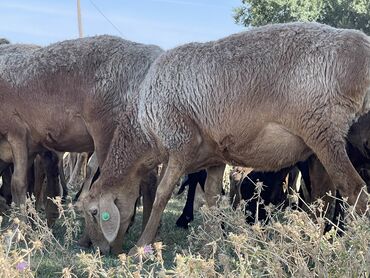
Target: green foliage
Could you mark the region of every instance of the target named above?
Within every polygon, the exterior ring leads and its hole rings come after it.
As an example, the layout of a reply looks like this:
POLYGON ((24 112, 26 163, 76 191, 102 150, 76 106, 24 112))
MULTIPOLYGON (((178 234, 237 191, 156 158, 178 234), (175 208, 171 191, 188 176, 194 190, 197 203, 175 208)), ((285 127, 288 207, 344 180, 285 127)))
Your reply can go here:
POLYGON ((327 24, 335 27, 346 28, 352 28, 361 30, 370 35, 370 0, 242 0, 242 5, 234 10, 234 18, 237 23, 246 26, 259 26, 271 23, 281 23, 295 21, 314 21, 327 24))

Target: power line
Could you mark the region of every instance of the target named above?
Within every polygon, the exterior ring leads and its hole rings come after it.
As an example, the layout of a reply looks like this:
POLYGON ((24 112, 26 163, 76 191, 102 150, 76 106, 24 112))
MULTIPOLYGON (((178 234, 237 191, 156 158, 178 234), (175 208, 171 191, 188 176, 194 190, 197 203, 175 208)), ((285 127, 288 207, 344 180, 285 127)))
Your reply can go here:
POLYGON ((92 0, 89 0, 90 2, 99 13, 111 24, 114 29, 116 29, 117 32, 123 37, 125 36, 123 34, 116 25, 106 16, 105 15, 99 8, 92 0))

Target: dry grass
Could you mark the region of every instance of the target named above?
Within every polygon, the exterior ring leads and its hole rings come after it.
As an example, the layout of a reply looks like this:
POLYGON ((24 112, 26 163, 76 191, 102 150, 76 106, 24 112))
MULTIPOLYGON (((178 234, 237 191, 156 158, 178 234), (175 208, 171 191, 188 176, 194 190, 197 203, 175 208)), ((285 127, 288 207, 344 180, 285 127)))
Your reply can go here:
MULTIPOLYGON (((75 241, 82 224, 70 202, 62 206, 60 200, 56 200, 61 212, 61 217, 57 221, 54 234, 47 226, 42 215, 36 212, 33 200, 28 200, 26 207, 19 209, 13 208, 8 216, 2 218, 2 229, 0 243, 0 277, 368 277, 370 272, 370 223, 369 218, 359 216, 353 213, 347 213, 346 228, 342 235, 338 237, 336 225, 329 233, 323 234, 325 220, 323 207, 321 202, 310 206, 311 214, 297 210, 289 210, 281 211, 275 208, 270 208, 271 221, 265 225, 258 223, 252 226, 245 223, 244 211, 242 207, 235 211, 231 209, 226 200, 221 200, 217 209, 210 210, 204 207, 189 231, 174 228, 176 218, 180 213, 183 202, 172 200, 169 209, 164 217, 161 233, 164 242, 159 242, 141 249, 137 257, 133 258, 122 255, 118 257, 101 257, 98 252, 90 250, 82 251, 75 247, 75 241)), ((129 250, 137 238, 141 223, 136 223, 126 241, 124 249, 129 250)))

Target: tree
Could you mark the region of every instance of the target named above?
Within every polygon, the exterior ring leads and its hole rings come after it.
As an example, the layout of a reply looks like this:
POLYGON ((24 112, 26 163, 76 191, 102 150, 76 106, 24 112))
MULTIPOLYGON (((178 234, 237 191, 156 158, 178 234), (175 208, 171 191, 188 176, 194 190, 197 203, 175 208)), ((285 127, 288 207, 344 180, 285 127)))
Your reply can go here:
POLYGON ((370 0, 242 0, 242 5, 234 10, 234 18, 237 23, 246 26, 259 26, 271 23, 281 23, 295 21, 314 21, 327 24, 335 27, 346 28, 352 28, 361 30, 370 35, 370 0))

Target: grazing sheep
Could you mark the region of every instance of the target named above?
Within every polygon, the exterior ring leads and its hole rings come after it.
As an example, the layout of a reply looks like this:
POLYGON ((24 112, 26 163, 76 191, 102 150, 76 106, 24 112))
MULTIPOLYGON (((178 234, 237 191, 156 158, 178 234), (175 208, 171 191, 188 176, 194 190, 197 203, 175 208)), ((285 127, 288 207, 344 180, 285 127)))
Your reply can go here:
MULTIPOLYGON (((92 244, 95 246, 99 246, 100 251, 104 254, 106 254, 110 252, 117 253, 121 251, 121 246, 113 246, 112 250, 111 247, 100 230, 96 230, 96 221, 93 220, 100 216, 98 214, 98 210, 93 211, 89 211, 88 216, 85 212, 85 229, 83 234, 79 240, 78 243, 79 246, 87 248, 92 244)), ((154 197, 155 199, 157 180, 157 169, 153 169, 141 179, 140 186, 139 195, 135 201, 135 206, 133 214, 130 217, 128 228, 130 228, 134 222, 136 210, 140 196, 142 196, 143 213, 142 224, 142 229, 143 231, 148 221, 152 208, 154 197)), ((100 170, 98 168, 91 182, 92 182, 91 186, 94 186, 94 183, 100 175, 100 170)), ((86 193, 84 188, 81 189, 81 194, 78 198, 84 200, 84 196, 81 196, 86 193)))
MULTIPOLYGON (((58 176, 60 172, 60 169, 56 169, 58 162, 56 153, 49 151, 31 140, 27 141, 28 147, 28 155, 27 176, 33 176, 34 169, 35 167, 35 179, 27 179, 27 190, 31 193, 35 193, 38 205, 41 203, 45 203, 46 209, 46 216, 49 224, 52 225, 58 214, 58 210, 54 203, 46 197, 51 197, 60 196, 61 192, 59 187, 58 176), (44 176, 41 174, 47 175, 47 185, 45 189, 43 186, 44 176), (38 193, 44 191, 42 190, 46 189, 45 199, 41 198, 38 193), (35 155, 40 154, 38 166, 34 164, 38 159, 35 155), (33 184, 33 180, 35 180, 35 184, 33 184)), ((0 45, 0 59, 7 59, 8 56, 21 56, 25 57, 34 53, 34 51, 41 49, 41 47, 36 45, 20 44, 9 44, 9 41, 0 41, 5 45, 0 45)), ((4 165, 13 165, 13 155, 11 145, 7 136, 0 136, 0 159, 4 165)), ((11 201, 12 193, 6 199, 11 201)), ((7 98, 3 101, 7 103, 7 98)), ((63 196, 67 193, 65 190, 63 196)), ((11 190, 11 186, 9 186, 9 190, 11 190)), ((14 187, 13 189, 12 188, 14 194, 14 187)))
POLYGON ((103 163, 115 129, 119 119, 130 109, 130 103, 131 95, 135 95, 152 62, 162 51, 159 47, 144 45, 127 41, 113 36, 99 36, 60 42, 43 48, 36 47, 33 51, 12 51, 8 49, 26 47, 21 45, 0 45, 0 134, 10 143, 14 159, 15 167, 12 182, 12 189, 13 201, 18 205, 25 201, 27 184, 26 179, 26 172, 29 154, 44 148, 61 151, 88 152, 96 151, 99 164, 103 163))
POLYGON ((134 210, 134 203, 139 193, 140 175, 163 161, 166 165, 164 174, 158 187, 152 213, 144 231, 136 245, 142 246, 154 240, 161 216, 178 179, 185 173, 211 167, 218 173, 217 166, 224 163, 252 167, 258 170, 271 171, 288 167, 306 159, 313 153, 317 155, 342 196, 346 196, 351 204, 357 204, 356 208, 363 213, 366 209, 368 197, 362 190, 365 184, 352 165, 345 151, 345 137, 351 124, 369 108, 367 93, 370 85, 370 42, 368 37, 360 31, 339 29, 316 23, 293 23, 263 26, 208 43, 191 43, 168 51, 156 59, 142 84, 137 105, 120 119, 121 124, 117 128, 99 178, 87 197, 85 203, 86 214, 90 211, 98 211, 95 220, 112 246, 120 246, 134 210))

